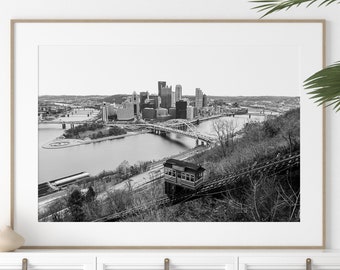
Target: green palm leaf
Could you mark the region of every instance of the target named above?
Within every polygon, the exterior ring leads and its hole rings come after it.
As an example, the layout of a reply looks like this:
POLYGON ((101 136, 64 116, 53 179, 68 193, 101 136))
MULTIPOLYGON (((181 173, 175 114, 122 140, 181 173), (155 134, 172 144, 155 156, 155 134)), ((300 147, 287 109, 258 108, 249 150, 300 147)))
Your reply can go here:
POLYGON ((307 4, 307 7, 315 3, 316 2, 320 2, 318 6, 327 6, 333 3, 335 3, 339 4, 340 0, 251 0, 250 2, 258 4, 260 4, 252 9, 256 9, 259 12, 265 12, 265 14, 261 17, 264 17, 272 13, 283 10, 287 10, 294 6, 297 7, 303 4, 307 4))
POLYGON ((318 105, 325 104, 328 106, 334 106, 335 111, 340 111, 340 62, 338 62, 316 73, 307 79, 304 83, 304 87, 308 90, 313 90, 309 92, 309 93, 318 105))
MULTIPOLYGON (((304 86, 307 90, 311 90, 309 93, 318 105, 327 104, 327 106, 334 106, 335 111, 340 111, 340 62, 339 62, 326 68, 316 73, 309 78, 304 82, 304 86)), ((319 6, 327 6, 334 3, 340 4, 340 0, 252 0, 249 2, 255 3, 260 5, 253 8, 260 12, 264 12, 262 18, 272 13, 283 10, 287 10, 294 6, 297 7, 305 3, 308 7, 314 3, 319 2, 319 6)))

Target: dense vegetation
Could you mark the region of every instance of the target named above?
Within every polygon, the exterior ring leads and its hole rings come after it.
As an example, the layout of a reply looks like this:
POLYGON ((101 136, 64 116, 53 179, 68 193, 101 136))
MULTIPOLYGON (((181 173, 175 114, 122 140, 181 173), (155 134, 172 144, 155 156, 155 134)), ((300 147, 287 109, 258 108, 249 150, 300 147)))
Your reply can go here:
POLYGON ((114 136, 123 135, 127 133, 127 131, 126 130, 122 128, 117 126, 113 126, 108 129, 104 128, 104 125, 101 123, 89 123, 91 124, 86 124, 75 126, 74 128, 68 129, 64 132, 64 137, 70 139, 70 138, 75 139, 82 139, 87 137, 93 139, 97 139, 110 136, 114 136))
POLYGON ((85 123, 87 124, 78 125, 73 128, 72 128, 65 130, 64 135, 65 138, 79 138, 79 134, 83 133, 87 131, 95 131, 99 129, 101 129, 105 126, 101 123, 88 123, 90 124, 85 123))

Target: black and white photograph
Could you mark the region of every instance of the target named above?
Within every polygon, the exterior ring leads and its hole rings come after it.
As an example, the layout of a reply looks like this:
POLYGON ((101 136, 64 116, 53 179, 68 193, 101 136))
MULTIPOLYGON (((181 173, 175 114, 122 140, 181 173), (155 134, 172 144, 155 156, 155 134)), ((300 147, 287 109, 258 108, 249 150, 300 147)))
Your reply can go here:
POLYGON ((244 46, 211 44, 169 45, 146 44, 140 45, 40 45, 38 49, 38 180, 38 222, 300 222, 300 112, 299 63, 298 50, 292 46, 244 46))
POLYGON ((13 22, 12 64, 13 129, 12 219, 15 230, 22 235, 30 235, 25 245, 35 247, 147 247, 223 247, 227 248, 260 247, 319 247, 323 245, 325 187, 323 159, 325 130, 323 108, 316 105, 304 87, 304 80, 322 68, 324 52, 324 25, 322 21, 297 21, 163 20, 81 20, 50 21, 31 20, 13 22))

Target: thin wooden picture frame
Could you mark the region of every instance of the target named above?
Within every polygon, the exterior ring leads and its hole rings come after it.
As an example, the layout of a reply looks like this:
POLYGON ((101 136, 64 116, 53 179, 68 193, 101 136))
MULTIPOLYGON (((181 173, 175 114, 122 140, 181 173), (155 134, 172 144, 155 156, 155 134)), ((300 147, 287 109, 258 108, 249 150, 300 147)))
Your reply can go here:
MULTIPOLYGON (((16 198, 15 189, 15 177, 16 173, 15 160, 16 159, 15 152, 16 151, 15 144, 15 77, 15 64, 16 58, 15 50, 16 34, 15 29, 17 24, 67 24, 71 23, 84 24, 95 24, 115 23, 132 24, 136 23, 141 24, 150 24, 157 23, 161 24, 202 23, 210 24, 221 23, 239 23, 237 24, 250 23, 258 24, 275 23, 277 24, 282 23, 286 24, 295 23, 314 23, 322 25, 322 66, 325 67, 326 62, 326 21, 317 19, 313 20, 232 20, 220 19, 202 20, 198 19, 190 20, 186 20, 138 19, 88 19, 34 19, 13 19, 10 24, 11 32, 10 49, 11 47, 10 65, 11 75, 10 79, 11 85, 11 125, 10 129, 11 135, 11 177, 10 181, 11 185, 11 210, 10 208, 11 227, 16 229, 15 222, 15 202, 16 198)), ((322 166, 322 223, 322 243, 318 245, 302 245, 284 246, 270 245, 256 246, 252 245, 248 246, 228 245, 204 245, 200 246, 196 245, 131 245, 65 245, 30 245, 22 247, 25 249, 265 249, 269 248, 284 249, 321 249, 325 248, 326 240, 326 175, 325 171, 326 163, 325 153, 326 123, 325 107, 322 107, 322 166)))

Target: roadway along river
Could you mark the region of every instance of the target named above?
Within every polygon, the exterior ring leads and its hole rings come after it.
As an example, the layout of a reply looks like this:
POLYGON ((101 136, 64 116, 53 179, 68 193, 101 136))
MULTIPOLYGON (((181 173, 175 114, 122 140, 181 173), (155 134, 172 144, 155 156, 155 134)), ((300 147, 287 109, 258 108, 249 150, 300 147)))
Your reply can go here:
MULTIPOLYGON (((85 171, 93 175, 97 174, 104 170, 114 170, 122 161, 126 160, 132 165, 140 161, 158 160, 168 156, 177 154, 196 146, 195 140, 185 137, 179 135, 171 134, 166 137, 152 134, 144 134, 118 139, 60 149, 45 149, 40 146, 63 134, 62 125, 46 125, 39 125, 39 183, 45 182, 69 175, 85 171)), ((202 133, 214 135, 213 120, 209 120, 200 124, 197 128, 202 133)), ((234 118, 227 117, 231 121, 235 121, 239 129, 249 120, 247 115, 241 115, 234 118)), ((253 116, 251 120, 261 121, 265 117, 255 117, 253 116)))

